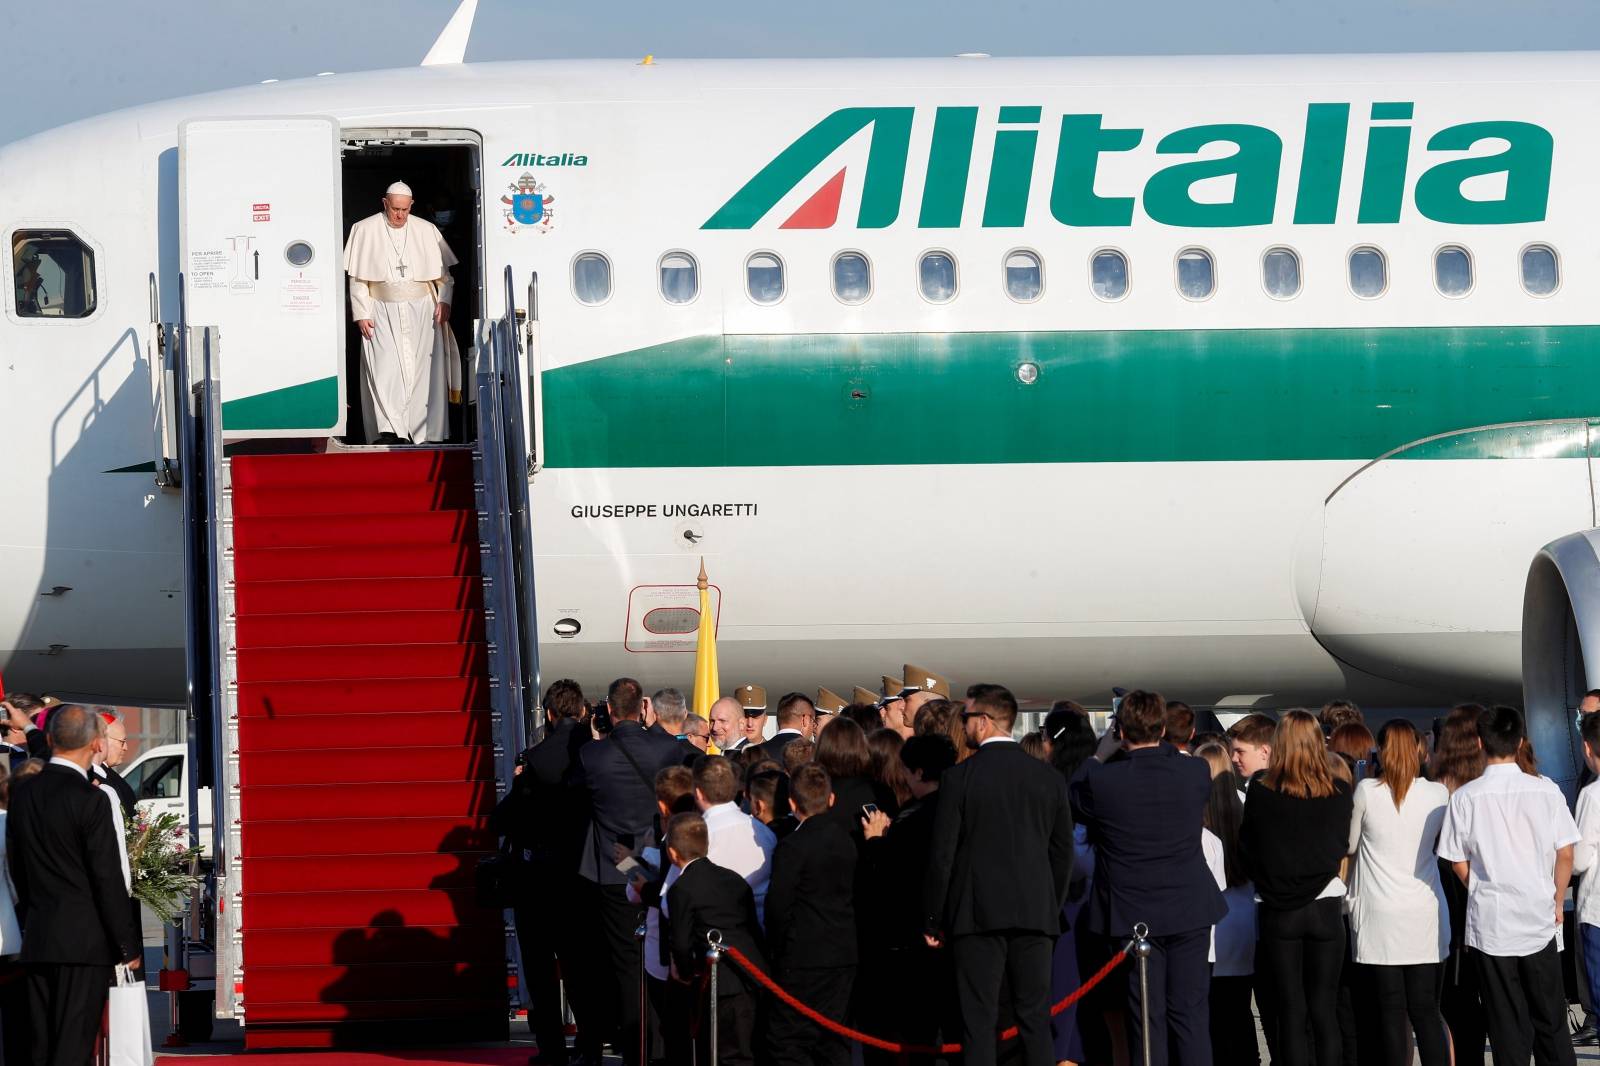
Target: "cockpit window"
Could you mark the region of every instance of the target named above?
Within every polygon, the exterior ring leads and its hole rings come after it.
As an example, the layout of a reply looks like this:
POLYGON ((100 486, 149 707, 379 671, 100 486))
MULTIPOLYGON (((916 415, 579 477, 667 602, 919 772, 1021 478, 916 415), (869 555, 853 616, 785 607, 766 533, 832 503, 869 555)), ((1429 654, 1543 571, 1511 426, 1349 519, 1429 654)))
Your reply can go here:
POLYGON ((89 246, 69 231, 16 231, 11 237, 13 286, 16 312, 22 318, 86 318, 94 312, 97 300, 94 255, 89 246))

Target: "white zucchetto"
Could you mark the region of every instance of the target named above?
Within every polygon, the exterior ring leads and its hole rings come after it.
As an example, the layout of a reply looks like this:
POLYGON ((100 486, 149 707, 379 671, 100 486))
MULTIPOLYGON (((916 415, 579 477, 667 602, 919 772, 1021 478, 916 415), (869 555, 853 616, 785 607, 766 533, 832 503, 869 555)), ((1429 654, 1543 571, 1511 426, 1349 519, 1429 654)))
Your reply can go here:
POLYGON ((412 189, 405 183, 400 181, 396 181, 387 188, 385 196, 402 196, 410 198, 415 198, 412 189))

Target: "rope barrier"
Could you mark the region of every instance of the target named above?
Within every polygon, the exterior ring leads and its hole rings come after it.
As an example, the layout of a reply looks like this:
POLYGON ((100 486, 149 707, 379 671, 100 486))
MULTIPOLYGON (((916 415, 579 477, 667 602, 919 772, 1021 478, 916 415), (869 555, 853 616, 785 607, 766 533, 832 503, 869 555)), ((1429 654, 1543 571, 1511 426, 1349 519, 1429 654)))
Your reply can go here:
MULTIPOLYGON (((906 1045, 871 1035, 830 1019, 792 995, 758 967, 736 947, 723 943, 719 950, 767 990, 788 1006, 818 1025, 841 1037, 885 1052, 922 1055, 955 1054, 962 1052, 962 1045, 954 1043, 938 1045, 906 1045)), ((1053 1018, 1069 1008, 1108 977, 1133 951, 1136 941, 1131 941, 1078 988, 1052 1006, 1050 1013, 1053 1018)), ((997 1038, 1001 1042, 1009 1041, 1018 1035, 1018 1027, 1012 1026, 1002 1031, 997 1038)))

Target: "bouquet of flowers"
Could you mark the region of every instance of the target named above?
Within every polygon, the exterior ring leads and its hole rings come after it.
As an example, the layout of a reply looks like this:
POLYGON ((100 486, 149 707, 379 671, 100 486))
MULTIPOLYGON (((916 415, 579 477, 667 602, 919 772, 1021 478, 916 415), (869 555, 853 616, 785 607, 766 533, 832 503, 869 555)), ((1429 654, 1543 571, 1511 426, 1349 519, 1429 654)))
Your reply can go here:
POLYGON ((169 923, 185 911, 190 896, 201 884, 197 873, 200 851, 189 843, 187 828, 180 815, 170 812, 157 814, 153 818, 141 809, 127 827, 127 850, 131 874, 133 897, 151 909, 163 923, 169 923))

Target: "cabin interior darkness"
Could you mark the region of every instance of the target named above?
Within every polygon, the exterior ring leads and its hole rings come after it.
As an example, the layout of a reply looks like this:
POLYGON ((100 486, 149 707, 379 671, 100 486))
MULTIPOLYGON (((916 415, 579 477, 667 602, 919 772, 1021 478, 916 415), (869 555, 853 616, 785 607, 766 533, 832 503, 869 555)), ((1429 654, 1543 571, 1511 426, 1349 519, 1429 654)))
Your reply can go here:
MULTIPOLYGON (((355 223, 381 210, 384 190, 395 181, 403 181, 415 191, 414 215, 437 225, 460 263, 452 270, 455 286, 450 325, 465 360, 473 344, 473 323, 481 316, 480 235, 477 171, 479 150, 473 145, 385 144, 366 141, 346 144, 343 157, 342 186, 345 234, 355 223)), ((349 317, 346 294, 347 356, 347 442, 358 445, 367 441, 360 400, 361 335, 349 317)), ((450 442, 461 443, 470 439, 471 428, 464 418, 465 405, 452 405, 449 416, 450 442)), ((472 386, 463 371, 464 393, 472 386)))

